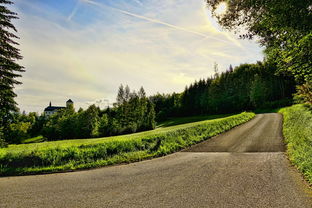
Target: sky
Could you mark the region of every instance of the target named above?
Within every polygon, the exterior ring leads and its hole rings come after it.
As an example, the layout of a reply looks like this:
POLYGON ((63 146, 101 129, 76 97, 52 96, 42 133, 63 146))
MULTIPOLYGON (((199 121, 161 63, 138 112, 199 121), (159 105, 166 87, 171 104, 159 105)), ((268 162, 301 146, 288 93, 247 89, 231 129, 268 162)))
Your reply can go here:
POLYGON ((19 63, 25 67, 25 71, 20 79, 24 84, 16 86, 15 91, 18 96, 16 100, 21 111, 41 113, 50 101, 57 106, 65 106, 65 102, 69 99, 73 99, 76 110, 80 107, 85 108, 94 103, 102 108, 115 101, 118 89, 121 84, 129 86, 131 90, 138 90, 142 85, 147 94, 182 92, 186 86, 197 80, 214 75, 214 63, 218 64, 219 72, 225 71, 231 65, 236 66, 242 63, 252 63, 263 60, 262 49, 256 41, 244 40, 239 40, 236 34, 222 29, 217 23, 206 6, 204 0, 65 0, 16 0, 11 9, 17 13, 20 19, 13 22, 18 32, 21 54, 24 58, 19 63))

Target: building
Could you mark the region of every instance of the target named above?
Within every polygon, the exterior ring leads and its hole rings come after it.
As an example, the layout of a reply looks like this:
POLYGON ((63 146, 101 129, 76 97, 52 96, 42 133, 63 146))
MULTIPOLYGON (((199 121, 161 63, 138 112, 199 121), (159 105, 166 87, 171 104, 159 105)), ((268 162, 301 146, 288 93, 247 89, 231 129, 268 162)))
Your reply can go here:
POLYGON ((59 106, 52 106, 51 102, 50 101, 49 106, 44 109, 44 115, 48 116, 52 115, 58 111, 62 109, 66 109, 64 108, 71 106, 73 106, 74 102, 70 99, 66 102, 66 107, 59 106))

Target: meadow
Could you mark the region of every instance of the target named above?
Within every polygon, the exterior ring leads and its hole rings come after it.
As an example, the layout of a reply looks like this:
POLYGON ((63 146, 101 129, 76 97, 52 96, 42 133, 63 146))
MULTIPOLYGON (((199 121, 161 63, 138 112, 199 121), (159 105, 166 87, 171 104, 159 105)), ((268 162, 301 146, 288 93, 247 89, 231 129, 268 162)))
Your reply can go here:
POLYGON ((243 112, 243 113, 222 118, 217 118, 222 116, 205 117, 213 120, 208 120, 186 123, 187 119, 181 119, 176 123, 185 123, 178 125, 170 126, 170 124, 163 124, 168 126, 149 131, 126 135, 93 139, 87 139, 67 140, 27 144, 11 145, 8 148, 0 149, 0 176, 11 175, 19 175, 56 172, 99 167, 122 163, 126 163, 166 155, 180 150, 184 148, 207 139, 248 121, 254 117, 254 113, 243 112))
POLYGON ((283 126, 283 133, 287 147, 287 153, 291 162, 302 172, 311 185, 312 183, 312 110, 311 106, 299 105, 295 105, 290 107, 282 108, 279 112, 283 114, 284 119, 283 126))

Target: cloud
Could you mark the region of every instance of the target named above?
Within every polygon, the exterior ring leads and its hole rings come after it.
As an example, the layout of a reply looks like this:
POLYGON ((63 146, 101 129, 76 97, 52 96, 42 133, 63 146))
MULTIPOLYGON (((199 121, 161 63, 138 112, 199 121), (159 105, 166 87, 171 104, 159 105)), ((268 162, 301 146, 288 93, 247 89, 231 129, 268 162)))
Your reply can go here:
POLYGON ((62 105, 70 97, 75 103, 76 110, 80 107, 86 108, 90 104, 105 106, 104 99, 108 99, 110 104, 114 102, 120 84, 128 84, 131 89, 138 90, 142 85, 149 96, 158 92, 165 93, 180 92, 196 79, 205 78, 213 74, 213 63, 218 62, 220 71, 224 70, 231 64, 235 66, 242 62, 249 62, 262 59, 261 50, 255 43, 238 40, 231 34, 212 26, 203 9, 202 0, 179 1, 179 5, 175 1, 159 0, 145 0, 143 8, 133 1, 109 1, 114 3, 113 8, 123 8, 121 12, 104 6, 102 7, 79 3, 79 11, 77 2, 69 7, 70 14, 61 15, 49 10, 42 10, 41 6, 30 2, 17 1, 24 6, 18 12, 21 18, 17 22, 17 27, 19 31, 21 52, 24 57, 21 63, 27 68, 21 79, 23 85, 16 88, 17 100, 22 110, 41 112, 46 105, 51 101, 57 105, 62 105), (102 17, 90 22, 80 22, 86 10, 102 17))
POLYGON ((132 0, 138 4, 138 5, 143 6, 143 3, 139 0, 132 0))
POLYGON ((72 11, 68 17, 67 16, 67 21, 71 21, 71 20, 75 15, 77 12, 79 8, 79 6, 80 0, 78 0, 72 11))
POLYGON ((109 8, 130 16, 133 17, 140 19, 142 19, 152 23, 156 23, 162 25, 178 30, 190 33, 201 37, 207 39, 211 39, 215 40, 229 44, 231 44, 234 42, 225 41, 227 40, 222 39, 207 35, 203 33, 193 30, 168 23, 160 20, 147 17, 133 13, 120 9, 105 5, 105 4, 100 3, 89 0, 84 0, 83 2, 97 6, 104 8, 109 8))

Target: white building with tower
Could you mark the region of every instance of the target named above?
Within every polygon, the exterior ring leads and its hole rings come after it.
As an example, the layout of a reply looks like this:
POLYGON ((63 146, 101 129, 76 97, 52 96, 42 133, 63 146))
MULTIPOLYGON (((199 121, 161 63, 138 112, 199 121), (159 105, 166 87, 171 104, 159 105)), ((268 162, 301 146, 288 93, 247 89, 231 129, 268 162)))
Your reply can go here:
POLYGON ((60 106, 52 106, 51 102, 50 100, 49 106, 44 109, 44 115, 49 116, 53 115, 53 114, 62 109, 66 109, 64 108, 68 107, 72 105, 73 107, 74 103, 70 98, 66 103, 66 107, 60 106))

